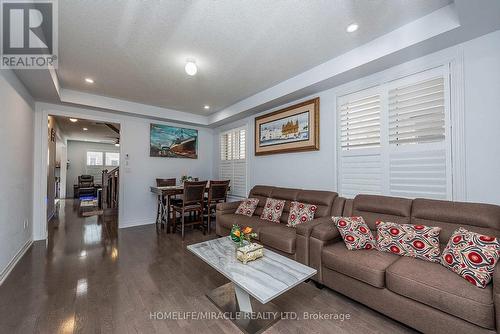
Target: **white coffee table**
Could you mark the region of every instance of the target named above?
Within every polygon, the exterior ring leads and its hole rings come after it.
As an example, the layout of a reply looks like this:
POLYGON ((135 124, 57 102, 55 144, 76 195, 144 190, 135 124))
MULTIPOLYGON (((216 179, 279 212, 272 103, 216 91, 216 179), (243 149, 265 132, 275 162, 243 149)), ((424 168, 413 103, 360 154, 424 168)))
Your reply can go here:
POLYGON ((315 275, 317 271, 298 262, 278 254, 265 248, 263 258, 244 264, 236 259, 235 246, 228 236, 220 238, 187 246, 187 248, 231 281, 207 294, 209 299, 224 312, 230 312, 235 315, 230 318, 243 331, 249 333, 260 333, 279 320, 279 311, 275 305, 269 302, 273 299, 315 275), (273 316, 268 319, 255 313, 260 313, 273 316), (255 300, 250 299, 251 295, 255 300))

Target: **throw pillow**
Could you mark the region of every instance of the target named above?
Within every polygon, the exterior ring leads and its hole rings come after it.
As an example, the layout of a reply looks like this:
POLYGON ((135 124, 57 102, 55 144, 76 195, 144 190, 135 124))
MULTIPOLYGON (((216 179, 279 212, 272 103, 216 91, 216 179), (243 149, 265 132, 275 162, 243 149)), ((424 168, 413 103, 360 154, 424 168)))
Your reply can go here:
POLYGON ((375 241, 372 233, 362 217, 332 217, 334 223, 338 229, 344 241, 346 246, 349 250, 370 249, 376 248, 375 241))
POLYGON ((291 203, 287 226, 290 227, 294 227, 299 224, 307 222, 313 220, 317 207, 316 205, 302 203, 294 201, 291 203))
POLYGON ((263 211, 260 218, 264 220, 266 220, 277 223, 280 223, 280 219, 285 205, 285 200, 281 200, 269 198, 267 198, 263 211))
POLYGON ((469 231, 464 228, 459 227, 452 235, 442 254, 441 264, 464 278, 472 284, 477 286, 483 288, 491 281, 494 268, 500 257, 500 243, 497 238, 469 231))
POLYGON ((235 213, 236 214, 243 215, 251 217, 256 209, 259 202, 259 199, 252 198, 248 198, 248 199, 243 200, 238 207, 235 213))
POLYGON ((380 251, 389 252, 399 255, 412 257, 432 262, 440 263, 439 235, 442 228, 436 227, 430 227, 422 225, 400 224, 376 221, 377 231, 377 246, 380 251))

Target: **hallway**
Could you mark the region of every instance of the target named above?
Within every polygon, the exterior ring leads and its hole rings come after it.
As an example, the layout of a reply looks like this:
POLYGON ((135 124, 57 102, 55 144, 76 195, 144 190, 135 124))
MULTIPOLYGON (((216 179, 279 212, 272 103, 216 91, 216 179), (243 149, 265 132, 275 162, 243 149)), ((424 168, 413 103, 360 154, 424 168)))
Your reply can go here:
MULTIPOLYGON (((236 333, 237 329, 230 320, 184 319, 151 319, 151 314, 158 312, 218 312, 217 308, 204 296, 207 292, 226 283, 226 279, 197 258, 186 249, 186 245, 216 237, 214 233, 204 236, 200 230, 188 230, 184 244, 178 234, 166 234, 164 230, 157 233, 154 224, 117 230, 116 218, 79 217, 77 201, 72 200, 62 200, 59 210, 59 216, 50 222, 48 243, 37 241, 20 261, 0 289, 0 333, 61 333, 236 333)), ((372 310, 328 289, 318 290, 311 281, 296 287, 288 293, 277 298, 274 303, 285 312, 314 312, 350 314, 352 320, 281 320, 265 333, 324 333, 328 332, 409 333, 410 329, 372 310)))

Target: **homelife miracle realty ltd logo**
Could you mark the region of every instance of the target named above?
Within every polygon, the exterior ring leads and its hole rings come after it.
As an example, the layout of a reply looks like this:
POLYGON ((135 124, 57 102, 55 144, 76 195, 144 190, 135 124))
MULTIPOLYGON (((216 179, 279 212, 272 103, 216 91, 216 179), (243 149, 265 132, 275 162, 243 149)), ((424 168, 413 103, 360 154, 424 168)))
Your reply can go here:
POLYGON ((25 69, 57 68, 58 62, 58 23, 57 0, 0 0, 1 8, 0 16, 1 20, 1 61, 0 68, 25 69))

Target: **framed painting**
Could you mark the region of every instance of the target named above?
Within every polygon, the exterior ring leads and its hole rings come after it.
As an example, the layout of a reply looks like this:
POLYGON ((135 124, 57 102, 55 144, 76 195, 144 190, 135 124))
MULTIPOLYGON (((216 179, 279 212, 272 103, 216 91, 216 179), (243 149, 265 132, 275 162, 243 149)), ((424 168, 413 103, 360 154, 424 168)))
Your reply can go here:
POLYGON ((150 124, 150 157, 184 158, 197 159, 198 155, 197 153, 198 149, 198 130, 194 129, 190 129, 158 124, 150 124))
POLYGON ((255 118, 255 155, 263 155, 303 151, 319 150, 319 97, 255 118))

